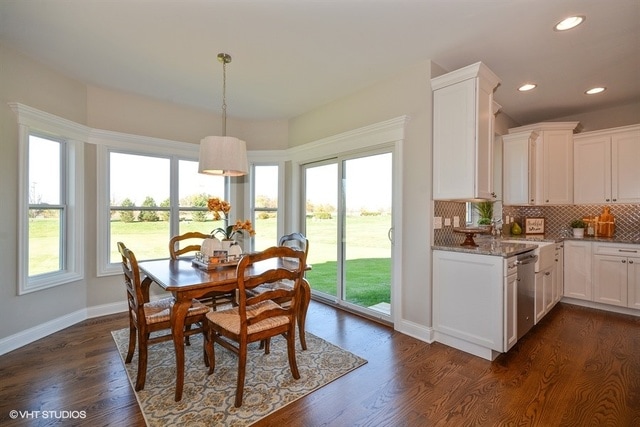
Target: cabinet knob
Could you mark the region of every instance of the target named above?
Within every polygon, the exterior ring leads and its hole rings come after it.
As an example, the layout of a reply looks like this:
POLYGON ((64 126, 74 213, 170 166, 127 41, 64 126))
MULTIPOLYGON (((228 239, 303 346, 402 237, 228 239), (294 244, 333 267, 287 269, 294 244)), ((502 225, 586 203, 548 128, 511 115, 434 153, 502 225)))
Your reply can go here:
POLYGON ((626 263, 626 260, 622 260, 622 263, 626 263))
POLYGON ((606 202, 608 202, 611 200, 607 198, 606 200, 605 198, 606 202))
POLYGON ((549 200, 548 199, 544 202, 549 203, 549 200))
POLYGON ((611 200, 614 201, 614 202, 618 200, 614 198, 614 199, 611 200))
POLYGON ((545 275, 548 276, 552 273, 549 272, 546 272, 545 275))
POLYGON ((631 260, 629 260, 629 264, 633 264, 633 261, 631 260))

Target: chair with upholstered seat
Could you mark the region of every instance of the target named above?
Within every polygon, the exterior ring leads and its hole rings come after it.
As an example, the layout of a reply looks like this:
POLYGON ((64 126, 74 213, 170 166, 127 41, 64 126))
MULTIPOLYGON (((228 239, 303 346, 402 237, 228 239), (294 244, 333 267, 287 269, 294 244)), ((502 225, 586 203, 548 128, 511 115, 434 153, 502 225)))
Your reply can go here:
MULTIPOLYGON (((280 334, 286 338, 288 359, 293 378, 300 379, 295 356, 295 341, 296 311, 300 302, 300 290, 303 279, 305 264, 304 252, 285 247, 273 247, 261 252, 243 255, 237 267, 238 306, 226 310, 212 311, 207 314, 208 326, 206 349, 209 366, 209 374, 213 374, 215 366, 214 342, 238 354, 238 370, 235 406, 240 407, 242 402, 246 370, 248 343, 267 340, 280 334), (280 281, 289 281, 292 285, 287 288, 276 287, 272 289, 266 288, 255 296, 247 292, 261 285, 280 281), (286 308, 273 301, 284 298, 291 302, 286 308), (261 267, 260 262, 268 263, 269 267, 261 267)), ((268 354, 268 345, 264 350, 268 354)))
MULTIPOLYGON (((200 251, 204 239, 212 237, 211 236, 200 232, 188 232, 181 235, 174 236, 170 239, 169 246, 169 251, 171 259, 176 259, 200 251)), ((210 304, 215 311, 219 305, 220 306, 234 303, 235 294, 227 292, 213 292, 198 300, 206 304, 210 304)))
MULTIPOLYGON (((309 249, 309 243, 307 238, 301 233, 296 232, 282 236, 279 240, 278 246, 288 247, 296 249, 304 252, 304 259, 305 265, 309 249)), ((300 312, 298 314, 297 318, 300 343, 303 350, 307 349, 305 334, 306 311, 310 301, 306 301, 306 303, 302 303, 300 312)), ((255 295, 267 289, 282 288, 287 288, 291 286, 291 284, 285 281, 262 285, 251 291, 252 294, 255 295)), ((286 298, 280 298, 275 301, 281 305, 286 305, 290 303, 286 298)), ((307 299, 310 299, 310 291, 304 294, 307 299)), ((305 278, 303 285, 309 287, 308 283, 305 278)))
MULTIPOLYGON (((170 309, 174 302, 173 296, 150 302, 149 298, 149 286, 141 281, 137 260, 134 253, 121 242, 117 242, 117 246, 122 258, 122 265, 127 296, 129 317, 129 344, 125 363, 131 363, 135 350, 137 341, 138 345, 138 368, 135 388, 136 392, 144 388, 146 377, 148 346, 160 342, 172 340, 170 317, 170 309), (168 332, 160 333, 164 330, 168 332)), ((194 299, 185 319, 185 336, 201 333, 206 334, 207 325, 205 315, 210 311, 209 307, 194 299)), ((209 360, 205 358, 205 364, 209 360)))

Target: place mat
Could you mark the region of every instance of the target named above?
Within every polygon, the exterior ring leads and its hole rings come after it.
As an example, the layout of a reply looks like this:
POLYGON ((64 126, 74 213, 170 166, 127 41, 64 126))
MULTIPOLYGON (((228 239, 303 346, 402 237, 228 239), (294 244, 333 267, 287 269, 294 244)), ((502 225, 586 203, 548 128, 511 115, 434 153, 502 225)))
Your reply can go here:
MULTIPOLYGON (((185 378, 182 401, 174 402, 175 382, 175 354, 172 340, 149 346, 145 389, 135 393, 148 427, 173 425, 232 426, 247 426, 357 368, 367 363, 366 360, 307 332, 306 337, 308 349, 303 352, 296 337, 296 358, 301 378, 297 380, 293 379, 288 363, 285 338, 279 336, 271 340, 270 355, 258 348, 258 343, 251 343, 249 350, 243 404, 239 409, 234 407, 237 372, 237 355, 215 344, 215 371, 209 377, 203 359, 203 339, 201 335, 190 336, 191 346, 185 346, 185 378)), ((129 328, 111 332, 124 364, 127 351, 129 328)), ((133 389, 137 372, 137 348, 132 362, 124 365, 133 389)))

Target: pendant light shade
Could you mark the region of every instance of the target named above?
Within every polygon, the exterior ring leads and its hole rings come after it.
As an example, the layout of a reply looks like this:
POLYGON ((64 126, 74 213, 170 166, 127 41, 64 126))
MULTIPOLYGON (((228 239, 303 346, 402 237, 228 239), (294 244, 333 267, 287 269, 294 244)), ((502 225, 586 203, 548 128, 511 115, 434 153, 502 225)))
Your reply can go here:
POLYGON ((211 175, 236 176, 246 175, 248 172, 248 164, 245 141, 239 139, 234 137, 226 136, 226 64, 231 62, 231 56, 224 53, 220 53, 217 58, 223 65, 223 93, 222 116, 223 122, 222 124, 223 136, 207 136, 200 141, 199 162, 198 172, 211 175))
POLYGON ((207 136, 200 141, 199 162, 198 173, 214 175, 235 176, 247 175, 248 170, 248 165, 245 141, 240 140, 234 137, 226 136, 207 136))

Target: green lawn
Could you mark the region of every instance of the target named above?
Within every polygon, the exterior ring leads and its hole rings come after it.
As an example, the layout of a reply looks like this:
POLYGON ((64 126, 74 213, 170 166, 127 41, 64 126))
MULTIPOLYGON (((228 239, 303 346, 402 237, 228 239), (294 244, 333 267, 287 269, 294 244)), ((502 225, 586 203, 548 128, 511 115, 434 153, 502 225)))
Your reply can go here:
MULTIPOLYGON (((382 302, 390 303, 390 283, 391 271, 390 244, 386 236, 389 218, 384 216, 354 216, 347 219, 347 247, 345 271, 346 285, 346 300, 358 305, 369 306, 382 302)), ((336 248, 336 219, 310 220, 307 226, 307 234, 310 240, 309 262, 313 268, 306 274, 313 289, 335 296, 337 279, 336 248)), ((111 221, 112 240, 110 249, 112 262, 119 262, 120 258, 116 245, 116 241, 122 241, 134 251, 139 260, 168 257, 169 225, 167 221, 126 223, 119 221, 111 221)), ((58 223, 55 219, 38 219, 30 219, 30 249, 29 272, 33 275, 58 269, 58 249, 57 245, 58 223)), ((276 218, 256 220, 256 247, 264 248, 278 243, 266 236, 275 236, 276 218)), ((180 233, 191 231, 199 231, 207 233, 220 226, 220 222, 206 222, 184 221, 180 223, 180 233)))

